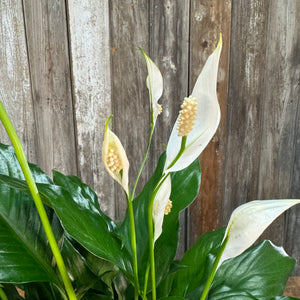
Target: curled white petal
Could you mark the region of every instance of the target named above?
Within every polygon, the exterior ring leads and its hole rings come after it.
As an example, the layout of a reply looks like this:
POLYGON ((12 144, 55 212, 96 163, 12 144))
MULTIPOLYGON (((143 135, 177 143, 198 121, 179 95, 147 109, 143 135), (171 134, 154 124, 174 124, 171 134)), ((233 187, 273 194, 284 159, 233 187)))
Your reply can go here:
POLYGON ((227 259, 235 257, 239 255, 254 243, 264 231, 278 216, 291 207, 300 203, 300 199, 287 199, 285 200, 261 200, 252 201, 240 206, 233 211, 225 233, 223 243, 226 238, 227 240, 226 245, 220 260, 218 266, 227 259))
POLYGON ((152 109, 154 124, 156 120, 160 110, 159 108, 158 101, 162 95, 163 91, 163 78, 159 69, 156 65, 142 49, 141 50, 145 58, 147 66, 148 74, 146 81, 147 87, 149 91, 149 95, 152 109))
POLYGON ((221 36, 218 45, 214 51, 209 57, 206 62, 201 73, 198 78, 195 85, 191 96, 195 98, 198 104, 197 107, 198 108, 194 127, 187 137, 185 150, 181 156, 174 165, 169 168, 179 152, 181 145, 181 138, 178 134, 177 128, 178 126, 178 117, 177 119, 170 136, 167 147, 167 156, 166 167, 167 171, 172 172, 182 170, 191 164, 201 153, 214 135, 218 127, 220 120, 220 107, 218 102, 216 89, 219 60, 222 46, 221 36))
POLYGON ((109 129, 108 125, 111 117, 107 119, 105 127, 104 139, 102 151, 102 159, 105 167, 108 173, 123 187, 124 191, 128 194, 128 182, 129 162, 125 151, 118 137, 109 129), (112 153, 112 151, 115 156, 117 161, 116 162, 119 166, 113 166, 113 161, 111 165, 109 162, 109 157, 112 153), (115 167, 115 171, 113 168, 115 167))
POLYGON ((171 190, 171 179, 169 174, 160 187, 154 199, 153 205, 153 209, 152 213, 154 225, 154 241, 156 241, 159 236, 160 236, 162 232, 162 228, 165 211, 165 208, 168 202, 170 196, 171 190))

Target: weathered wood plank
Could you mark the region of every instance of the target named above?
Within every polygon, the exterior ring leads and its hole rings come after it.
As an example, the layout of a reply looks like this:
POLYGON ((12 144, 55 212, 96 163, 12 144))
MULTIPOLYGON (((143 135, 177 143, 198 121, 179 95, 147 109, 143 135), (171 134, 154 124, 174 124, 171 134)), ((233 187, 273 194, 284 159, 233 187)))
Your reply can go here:
MULTIPOLYGON (((266 65, 264 79, 262 134, 262 141, 260 159, 258 197, 263 199, 270 198, 279 198, 300 197, 299 176, 300 165, 299 160, 300 148, 299 141, 300 111, 299 98, 300 59, 299 50, 300 35, 299 31, 300 23, 300 3, 296 0, 270 2, 269 12, 268 43, 266 57, 266 65)), ((299 208, 287 212, 289 227, 285 228, 284 216, 280 218, 271 228, 266 236, 279 245, 283 245, 284 241, 290 255, 300 259, 299 218, 299 208)), ((296 272, 300 271, 299 264, 296 272)))
MULTIPOLYGON (((162 104, 163 110, 157 121, 155 133, 153 137, 150 159, 152 165, 150 171, 154 171, 159 156, 165 149, 164 145, 168 142, 169 137, 184 97, 188 96, 189 49, 189 1, 172 1, 166 0, 164 1, 150 1, 150 55, 157 63, 163 75, 164 81, 164 94, 159 102, 162 104)), ((180 229, 178 256, 183 255, 186 245, 186 214, 183 212, 180 217, 180 229)))
POLYGON ((266 35, 268 23, 269 1, 251 1, 233 1, 232 6, 232 15, 230 61, 229 96, 228 101, 228 118, 227 143, 225 155, 225 182, 223 212, 223 221, 224 225, 227 223, 232 212, 237 206, 246 202, 257 198, 258 182, 258 173, 260 160, 259 156, 261 145, 261 122, 263 117, 262 113, 264 84, 264 77, 265 55, 267 43, 266 35))
POLYGON ((37 132, 36 140, 37 162, 47 173, 50 173, 51 169, 56 168, 67 174, 77 174, 74 134, 73 113, 70 78, 70 68, 68 50, 65 1, 45 1, 29 0, 23 2, 25 14, 26 35, 28 48, 28 52, 35 121, 35 125, 37 132))
MULTIPOLYGON (((23 146, 29 160, 36 162, 36 155, 35 140, 36 134, 34 124, 34 119, 31 95, 31 91, 29 73, 24 26, 22 3, 19 1, 0 1, 0 8, 0 71, 1 84, 0 93, 0 97, 10 117, 23 146)), ((0 126, 0 139, 1 143, 10 144, 8 137, 1 124, 0 126)))
MULTIPOLYGON (((150 121, 150 112, 148 96, 148 92, 145 83, 147 72, 144 58, 138 47, 143 48, 147 53, 149 49, 148 18, 148 1, 114 0, 110 2, 110 30, 111 52, 112 97, 113 111, 114 116, 113 123, 113 128, 116 134, 119 136, 128 156, 130 164, 130 186, 133 187, 133 180, 137 174, 145 152, 149 133, 150 121)), ((123 218, 126 208, 126 202, 124 194, 118 185, 115 196, 116 202, 116 218, 123 218)), ((149 175, 147 163, 142 175, 137 193, 144 184, 149 175)))
POLYGON ((190 80, 190 88, 192 88, 207 58, 215 48, 219 37, 219 33, 223 33, 223 46, 220 61, 218 80, 218 95, 221 111, 221 121, 216 135, 201 155, 200 158, 202 173, 200 194, 192 205, 189 211, 189 245, 193 244, 200 234, 220 227, 222 223, 222 207, 224 183, 224 161, 226 141, 227 116, 227 92, 229 73, 229 57, 230 35, 231 13, 231 1, 192 1, 191 14, 191 46, 190 53, 191 57, 190 80))
POLYGON ((290 277, 288 280, 285 291, 283 295, 286 296, 295 297, 299 297, 300 295, 300 277, 290 277))
POLYGON ((105 170, 102 161, 102 146, 105 121, 111 113, 110 55, 109 42, 109 12, 108 1, 71 0, 67 1, 68 5, 68 9, 70 40, 70 48, 72 67, 72 78, 75 108, 74 109, 76 129, 77 145, 77 154, 78 172, 83 181, 92 186, 98 194, 101 207, 101 209, 113 218, 115 213, 114 196, 114 186, 110 177, 105 170))

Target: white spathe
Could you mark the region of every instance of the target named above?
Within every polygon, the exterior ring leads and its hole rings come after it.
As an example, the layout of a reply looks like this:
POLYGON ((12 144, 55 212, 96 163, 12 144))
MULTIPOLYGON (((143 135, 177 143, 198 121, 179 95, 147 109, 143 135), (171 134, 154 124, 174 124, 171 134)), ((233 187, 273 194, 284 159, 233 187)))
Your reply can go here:
POLYGON ((105 126, 104 140, 103 144, 102 153, 102 159, 105 167, 107 171, 112 177, 114 179, 122 186, 127 195, 129 194, 128 186, 128 182, 129 162, 126 153, 119 139, 108 127, 110 119, 113 117, 111 115, 107 120, 105 126), (110 149, 113 149, 116 153, 117 156, 120 161, 120 163, 122 166, 122 171, 117 174, 111 170, 111 169, 108 165, 108 164, 107 160, 110 149))
POLYGON ((217 92, 216 90, 219 61, 222 45, 222 39, 220 34, 220 38, 217 47, 207 60, 197 80, 193 90, 191 96, 195 97, 197 104, 197 113, 194 127, 187 137, 185 150, 181 156, 173 166, 169 167, 176 157, 181 147, 181 143, 182 137, 178 136, 178 118, 177 118, 169 139, 167 146, 166 172, 173 172, 181 170, 190 165, 201 153, 214 135, 218 127, 220 120, 220 108, 217 97, 217 92))
POLYGON ((149 95, 152 113, 153 121, 154 125, 155 124, 157 117, 159 113, 159 108, 158 101, 162 95, 163 91, 163 79, 162 75, 160 71, 156 65, 142 49, 141 50, 145 58, 148 72, 148 75, 146 80, 146 84, 149 91, 149 95))
POLYGON ((154 225, 154 240, 155 242, 160 235, 161 235, 162 231, 162 227, 164 218, 165 208, 167 204, 170 197, 171 189, 171 180, 170 175, 167 175, 167 176, 159 188, 155 196, 153 203, 153 208, 152 213, 154 225))
POLYGON ((226 260, 237 256, 243 252, 253 244, 270 224, 280 215, 289 208, 300 203, 300 199, 281 199, 279 200, 258 200, 249 202, 240 206, 234 210, 230 218, 224 237, 223 242, 227 239, 226 245, 219 262, 219 266, 226 260))

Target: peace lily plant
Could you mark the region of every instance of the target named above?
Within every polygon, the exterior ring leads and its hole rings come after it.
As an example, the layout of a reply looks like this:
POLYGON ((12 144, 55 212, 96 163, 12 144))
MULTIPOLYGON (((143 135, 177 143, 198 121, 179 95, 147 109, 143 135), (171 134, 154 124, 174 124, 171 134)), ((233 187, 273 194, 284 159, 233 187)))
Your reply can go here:
POLYGON ((37 166, 27 162, 19 140, 2 104, 0 102, 0 118, 11 140, 13 147, 0 144, 0 299, 171 299, 175 300, 186 299, 261 299, 296 299, 282 296, 287 279, 295 264, 295 260, 291 258, 280 248, 268 241, 252 246, 264 230, 284 211, 300 202, 296 199, 253 201, 240 206, 233 212, 227 227, 216 231, 203 234, 193 246, 186 252, 181 260, 174 260, 178 241, 179 213, 191 204, 199 191, 201 174, 198 157, 216 132, 220 119, 220 111, 216 90, 218 67, 222 44, 221 36, 218 45, 207 61, 190 95, 184 99, 165 151, 159 159, 156 170, 139 195, 135 196, 136 187, 147 157, 156 121, 163 109, 158 103, 163 91, 163 78, 157 66, 143 51, 148 71, 146 82, 149 93, 151 116, 150 132, 146 153, 132 189, 128 178, 129 163, 125 150, 116 134, 109 129, 110 116, 105 125, 102 160, 109 175, 120 184, 127 202, 127 214, 122 222, 115 222, 102 212, 95 192, 75 176, 66 176, 54 170, 52 179, 37 166))

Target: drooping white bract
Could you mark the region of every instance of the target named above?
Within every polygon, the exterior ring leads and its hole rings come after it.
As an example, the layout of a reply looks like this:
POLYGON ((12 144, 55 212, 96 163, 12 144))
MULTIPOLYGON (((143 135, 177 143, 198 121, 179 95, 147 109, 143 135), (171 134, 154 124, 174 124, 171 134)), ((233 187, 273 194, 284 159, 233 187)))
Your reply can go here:
POLYGON ((197 113, 194 126, 192 130, 187 136, 186 147, 182 155, 173 166, 169 167, 176 157, 181 147, 182 136, 178 136, 178 124, 179 118, 177 118, 167 145, 167 151, 166 170, 170 172, 178 171, 183 169, 190 165, 200 154, 207 145, 215 133, 220 121, 220 109, 217 97, 216 87, 217 83, 217 77, 220 54, 222 46, 222 40, 220 35, 220 39, 216 48, 207 60, 200 75, 199 76, 190 97, 194 98, 197 103, 197 113))
POLYGON ((163 78, 160 71, 156 65, 142 49, 141 50, 145 58, 147 66, 148 74, 146 81, 147 87, 149 91, 149 95, 151 106, 153 121, 154 125, 155 123, 158 115, 159 115, 161 108, 159 104, 157 103, 163 92, 163 78))
POLYGON ((227 239, 226 245, 220 260, 218 266, 227 259, 235 257, 240 254, 253 244, 270 224, 280 215, 289 208, 300 203, 300 200, 296 199, 288 199, 284 200, 258 200, 249 202, 240 206, 233 211, 226 230, 223 242, 227 239))
POLYGON ((154 240, 155 242, 162 232, 162 228, 164 217, 165 212, 165 208, 168 202, 170 196, 171 190, 171 179, 169 174, 167 177, 159 188, 159 189, 154 199, 153 204, 153 208, 152 213, 154 225, 154 240))
POLYGON ((110 120, 112 116, 107 119, 105 126, 104 140, 103 144, 102 153, 102 159, 105 167, 108 172, 123 188, 128 196, 128 180, 129 162, 125 151, 118 137, 110 130, 108 126, 110 120))

